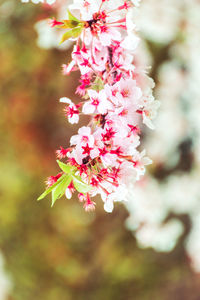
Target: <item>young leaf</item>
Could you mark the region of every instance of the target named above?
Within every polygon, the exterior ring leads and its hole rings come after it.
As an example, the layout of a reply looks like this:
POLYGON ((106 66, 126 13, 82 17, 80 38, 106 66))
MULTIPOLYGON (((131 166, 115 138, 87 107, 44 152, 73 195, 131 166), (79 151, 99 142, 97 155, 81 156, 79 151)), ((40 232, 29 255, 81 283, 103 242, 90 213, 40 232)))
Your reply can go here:
POLYGON ((62 183, 62 181, 65 177, 67 175, 63 174, 57 181, 57 182, 52 185, 52 186, 45 190, 45 191, 37 200, 39 201, 46 197, 61 181, 62 183))
POLYGON ((72 175, 74 187, 75 187, 77 191, 84 194, 90 191, 92 188, 91 186, 83 182, 80 176, 74 176, 72 175))
POLYGON ((62 171, 66 173, 66 174, 70 173, 74 173, 76 170, 76 168, 74 166, 68 165, 58 160, 57 161, 57 162, 62 171))
POLYGON ((76 27, 72 29, 67 31, 67 32, 63 34, 60 44, 62 44, 62 43, 70 38, 77 38, 81 33, 83 29, 83 26, 80 26, 76 27))
POLYGON ((68 16, 69 20, 73 20, 77 22, 80 22, 80 20, 79 20, 68 10, 67 9, 68 13, 68 16))
POLYGON ((95 91, 100 91, 104 88, 104 84, 101 78, 100 77, 96 77, 96 78, 93 85, 92 89, 97 90, 95 91))
POLYGON ((65 177, 52 191, 52 206, 51 204, 52 208, 54 204, 55 204, 56 200, 60 198, 64 195, 65 191, 69 185, 72 180, 72 177, 67 175, 65 175, 65 177))
POLYGON ((63 20, 62 23, 63 21, 64 25, 61 25, 60 28, 66 28, 66 29, 78 27, 80 23, 78 20, 78 22, 73 20, 63 20))

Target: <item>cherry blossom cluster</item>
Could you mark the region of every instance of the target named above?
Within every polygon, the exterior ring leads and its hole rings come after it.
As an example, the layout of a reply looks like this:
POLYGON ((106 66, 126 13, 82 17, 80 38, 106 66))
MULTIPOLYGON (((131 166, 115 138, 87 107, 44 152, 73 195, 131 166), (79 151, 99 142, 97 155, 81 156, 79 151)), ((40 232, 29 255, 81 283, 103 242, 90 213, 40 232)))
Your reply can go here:
MULTIPOLYGON (((87 115, 90 119, 89 125, 79 128, 77 135, 71 137, 69 148, 65 149, 61 147, 57 152, 58 159, 64 159, 66 164, 59 162, 63 172, 73 172, 70 182, 60 173, 47 179, 47 183, 50 190, 59 182, 63 191, 64 186, 66 198, 71 198, 73 193, 77 189, 79 199, 83 204, 86 211, 95 210, 95 202, 93 198, 98 195, 102 198, 106 212, 113 212, 113 202, 127 200, 135 181, 139 180, 145 171, 145 166, 152 162, 145 155, 145 151, 139 151, 141 126, 142 122, 152 129, 154 128, 152 121, 155 117, 159 102, 154 100, 152 93, 153 82, 137 62, 137 58, 135 54, 139 40, 133 20, 135 6, 139 4, 138 0, 127 1, 117 0, 104 0, 92 1, 76 0, 69 7, 69 20, 58 21, 52 18, 50 26, 69 30, 64 34, 61 42, 71 39, 76 41, 72 52, 72 61, 68 64, 63 66, 63 72, 66 76, 73 71, 80 71, 80 83, 75 93, 82 97, 82 101, 76 104, 66 97, 61 98, 60 102, 65 105, 65 114, 71 124, 77 124, 81 115, 87 115), (63 184, 62 178, 68 183, 66 188, 63 184)), ((60 189, 55 194, 60 195, 60 189)))

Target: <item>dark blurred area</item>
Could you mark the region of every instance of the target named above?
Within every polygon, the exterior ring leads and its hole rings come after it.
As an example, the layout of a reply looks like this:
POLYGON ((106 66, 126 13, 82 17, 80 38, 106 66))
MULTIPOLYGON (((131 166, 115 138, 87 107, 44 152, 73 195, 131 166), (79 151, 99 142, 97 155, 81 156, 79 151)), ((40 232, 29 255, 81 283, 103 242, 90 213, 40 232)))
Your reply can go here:
POLYGON ((31 4, 26 5, 17 0, 13 1, 1 1, 0 32, 0 94, 1 108, 0 129, 1 141, 0 154, 0 252, 4 261, 0 277, 0 300, 69 300, 73 299, 102 300, 106 299, 125 300, 196 300, 200 299, 200 278, 191 270, 182 245, 183 237, 173 252, 165 254, 157 253, 150 249, 144 250, 139 249, 131 232, 126 229, 124 223, 127 217, 128 213, 123 205, 116 205, 114 212, 110 215, 104 212, 100 200, 94 213, 86 213, 76 198, 69 200, 63 198, 57 202, 54 208, 50 208, 50 197, 40 202, 35 201, 43 190, 45 178, 58 172, 58 168, 55 161, 55 150, 61 146, 67 146, 71 135, 78 128, 68 124, 64 116, 62 104, 59 104, 58 99, 64 96, 73 97, 78 79, 78 74, 73 74, 68 77, 64 77, 61 72, 61 65, 70 59, 70 49, 65 51, 51 50, 43 50, 37 47, 36 42, 37 35, 34 29, 35 22, 44 15, 50 16, 52 12, 39 6, 31 4), (3 280, 3 276, 7 277, 7 281, 3 280))

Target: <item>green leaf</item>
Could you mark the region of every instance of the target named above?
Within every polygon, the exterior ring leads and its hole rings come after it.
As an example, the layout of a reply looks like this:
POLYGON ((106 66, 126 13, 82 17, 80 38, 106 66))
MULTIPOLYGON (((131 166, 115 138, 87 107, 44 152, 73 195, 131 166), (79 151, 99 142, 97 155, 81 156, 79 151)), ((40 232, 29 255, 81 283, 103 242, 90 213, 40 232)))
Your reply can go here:
POLYGON ((37 200, 39 201, 46 197, 61 181, 62 183, 62 181, 66 176, 64 173, 57 181, 57 182, 52 185, 52 186, 45 190, 45 191, 37 200))
POLYGON ((63 34, 60 44, 62 44, 62 43, 70 38, 74 38, 78 37, 81 33, 83 29, 83 26, 79 26, 77 27, 72 29, 67 31, 67 32, 63 34))
POLYGON ((58 160, 57 161, 57 162, 62 171, 66 173, 66 174, 71 173, 73 173, 77 170, 74 166, 68 165, 58 160))
POLYGON ((67 9, 68 13, 68 16, 69 20, 73 20, 77 22, 80 22, 80 20, 79 20, 68 10, 67 9))
POLYGON ((83 182, 81 177, 79 176, 74 176, 72 175, 74 187, 75 187, 77 191, 84 194, 90 191, 91 191, 92 187, 89 185, 83 182))
POLYGON ((72 177, 67 175, 65 175, 65 177, 52 191, 52 204, 51 206, 52 208, 56 201, 56 200, 60 198, 64 195, 65 191, 69 185, 72 180, 72 177))
POLYGON ((96 90, 97 91, 102 91, 100 90, 104 89, 104 84, 101 78, 100 77, 96 77, 96 78, 92 87, 92 89, 96 90))
POLYGON ((60 28, 66 28, 66 29, 78 27, 80 23, 78 20, 78 22, 73 20, 63 20, 62 23, 63 21, 64 25, 61 25, 60 28))

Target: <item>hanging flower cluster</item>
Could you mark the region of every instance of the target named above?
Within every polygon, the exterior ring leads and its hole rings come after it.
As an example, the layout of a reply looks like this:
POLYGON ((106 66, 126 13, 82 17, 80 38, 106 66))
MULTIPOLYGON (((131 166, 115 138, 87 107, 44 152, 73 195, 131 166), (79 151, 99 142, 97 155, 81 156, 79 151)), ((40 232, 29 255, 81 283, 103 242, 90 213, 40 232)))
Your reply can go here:
POLYGON ((69 39, 76 41, 72 54, 72 61, 68 64, 63 66, 63 72, 66 76, 73 71, 80 70, 80 84, 75 92, 84 99, 76 105, 69 99, 64 97, 59 100, 65 105, 65 114, 71 124, 78 123, 81 114, 91 117, 89 124, 80 128, 77 135, 71 137, 69 148, 65 149, 61 147, 57 152, 58 162, 62 172, 55 176, 49 177, 47 181, 48 188, 38 199, 39 201, 52 191, 52 206, 58 198, 64 195, 69 199, 75 191, 78 191, 78 197, 87 212, 95 209, 94 197, 100 195, 104 203, 104 209, 108 212, 112 212, 114 202, 126 200, 132 189, 133 183, 138 180, 145 173, 145 165, 152 163, 145 155, 145 151, 139 152, 138 147, 140 143, 140 126, 142 122, 153 129, 152 120, 160 103, 154 100, 152 94, 153 82, 137 64, 135 52, 139 41, 133 21, 133 8, 139 4, 139 0, 126 1, 118 0, 74 0, 74 3, 69 6, 68 19, 60 21, 52 18, 50 25, 58 28, 67 29, 62 38, 61 43, 69 39), (64 159, 65 163, 59 160, 64 159))

